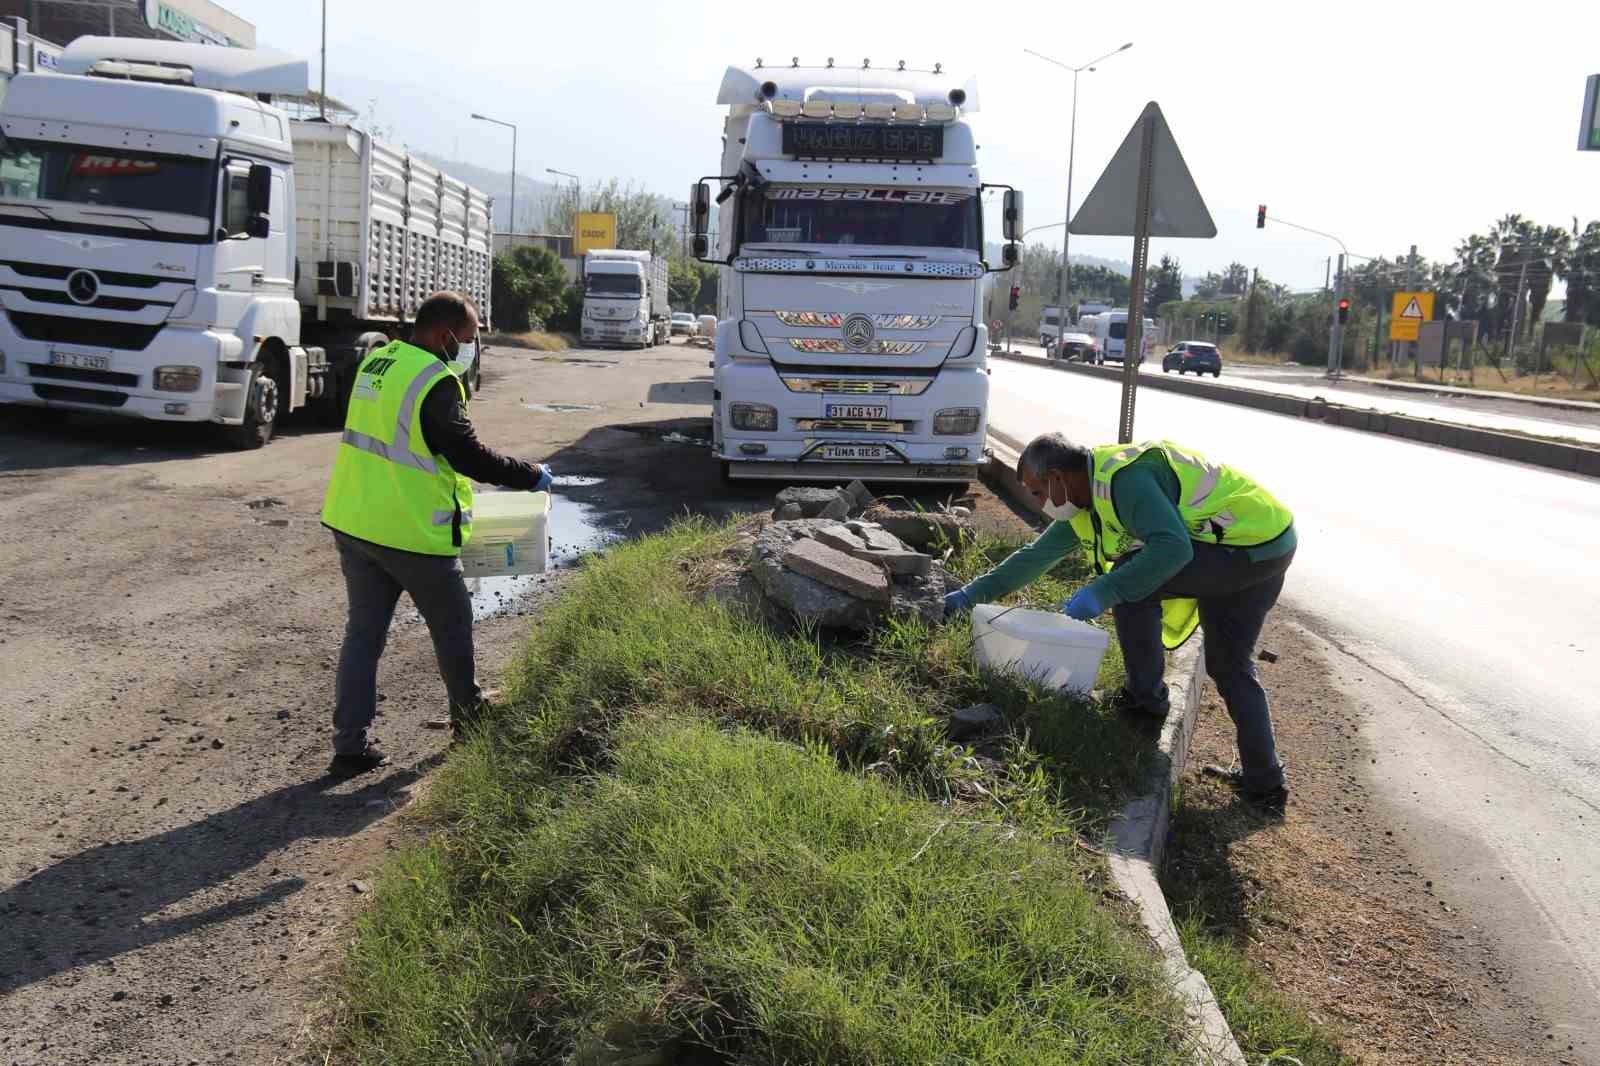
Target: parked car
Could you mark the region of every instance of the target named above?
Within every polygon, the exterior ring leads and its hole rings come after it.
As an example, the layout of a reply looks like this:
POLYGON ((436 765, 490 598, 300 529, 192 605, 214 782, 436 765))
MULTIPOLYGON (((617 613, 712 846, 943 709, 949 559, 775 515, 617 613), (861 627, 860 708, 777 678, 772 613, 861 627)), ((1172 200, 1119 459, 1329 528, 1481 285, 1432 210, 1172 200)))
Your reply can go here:
POLYGON ((1064 361, 1077 361, 1087 363, 1097 363, 1101 361, 1098 345, 1094 337, 1082 332, 1067 332, 1062 336, 1060 345, 1051 352, 1054 358, 1064 361))
POLYGON ((708 348, 713 348, 718 319, 713 315, 698 315, 696 332, 690 340, 691 344, 708 348))
POLYGON ((695 337, 698 325, 694 315, 686 312, 678 312, 671 315, 670 331, 672 335, 683 335, 690 338, 695 337))
POLYGON ((1164 372, 1170 372, 1175 369, 1181 374, 1192 371, 1198 374, 1209 372, 1215 377, 1221 376, 1222 360, 1220 352, 1216 345, 1211 343, 1189 341, 1179 343, 1163 357, 1162 368, 1164 372))

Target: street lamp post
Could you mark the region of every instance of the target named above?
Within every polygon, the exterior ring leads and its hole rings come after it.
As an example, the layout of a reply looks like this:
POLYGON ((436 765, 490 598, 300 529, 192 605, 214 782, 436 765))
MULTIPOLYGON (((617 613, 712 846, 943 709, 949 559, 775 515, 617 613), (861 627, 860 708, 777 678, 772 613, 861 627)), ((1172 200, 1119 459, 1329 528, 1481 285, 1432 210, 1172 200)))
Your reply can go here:
POLYGON ((575 194, 574 213, 574 229, 576 226, 576 215, 581 212, 581 180, 577 175, 557 169, 546 167, 546 173, 571 179, 574 185, 575 194))
POLYGON ((514 239, 516 222, 515 208, 516 202, 517 125, 472 112, 471 118, 510 128, 513 136, 513 144, 511 173, 510 218, 509 232, 514 239))
POLYGON ((1075 67, 1030 49, 1023 49, 1026 53, 1071 72, 1073 76, 1073 81, 1067 186, 1066 219, 1064 226, 1062 270, 1058 288, 1058 336, 1064 332, 1067 315, 1067 298, 1070 270, 1070 225, 1072 210, 1072 193, 1075 151, 1076 107, 1078 75, 1085 71, 1094 72, 1096 65, 1132 47, 1134 42, 1130 42, 1090 62, 1075 67))

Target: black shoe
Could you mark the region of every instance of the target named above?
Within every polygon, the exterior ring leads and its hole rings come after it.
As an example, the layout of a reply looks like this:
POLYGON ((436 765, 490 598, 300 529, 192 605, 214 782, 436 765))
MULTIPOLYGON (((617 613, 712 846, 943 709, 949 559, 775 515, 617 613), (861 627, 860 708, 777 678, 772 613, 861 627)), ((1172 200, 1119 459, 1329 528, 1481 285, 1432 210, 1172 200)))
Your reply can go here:
POLYGON ((335 753, 329 767, 329 772, 333 775, 346 778, 360 775, 387 765, 389 761, 388 757, 377 745, 369 743, 361 753, 335 753))
POLYGON ((1206 765, 1202 771, 1205 775, 1219 779, 1230 787, 1247 803, 1265 812, 1280 815, 1284 813, 1289 793, 1285 784, 1266 790, 1250 790, 1245 787, 1242 770, 1230 769, 1215 765, 1206 765))
POLYGON ((1159 723, 1164 722, 1170 711, 1170 705, 1154 709, 1144 702, 1136 699, 1125 689, 1119 689, 1108 701, 1110 707, 1118 713, 1126 714, 1147 722, 1159 723))

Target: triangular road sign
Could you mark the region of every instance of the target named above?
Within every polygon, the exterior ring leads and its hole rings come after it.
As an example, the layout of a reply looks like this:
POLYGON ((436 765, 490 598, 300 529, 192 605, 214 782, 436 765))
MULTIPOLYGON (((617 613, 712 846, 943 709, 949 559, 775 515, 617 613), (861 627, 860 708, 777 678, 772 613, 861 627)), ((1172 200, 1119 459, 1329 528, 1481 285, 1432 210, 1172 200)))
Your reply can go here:
POLYGON ((1413 295, 1398 317, 1423 320, 1426 317, 1421 308, 1417 298, 1413 295))
POLYGON ((1218 231, 1185 163, 1174 138, 1156 102, 1150 102, 1068 226, 1072 234, 1134 236, 1143 118, 1152 115, 1155 125, 1150 237, 1214 237, 1218 231))

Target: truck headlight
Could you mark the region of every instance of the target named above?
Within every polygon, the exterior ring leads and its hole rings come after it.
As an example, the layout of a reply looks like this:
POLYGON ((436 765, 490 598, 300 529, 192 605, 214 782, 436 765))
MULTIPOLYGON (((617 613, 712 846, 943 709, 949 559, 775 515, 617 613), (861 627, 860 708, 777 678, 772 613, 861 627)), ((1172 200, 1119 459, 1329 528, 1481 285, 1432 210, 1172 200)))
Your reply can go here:
POLYGON ((777 413, 774 407, 765 404, 733 403, 730 412, 732 424, 735 429, 745 431, 775 431, 777 427, 777 413))
POLYGON ((977 433, 980 417, 979 408, 964 407, 938 410, 933 418, 933 432, 937 435, 971 435, 977 433))
POLYGON ((200 388, 202 377, 201 368, 193 366, 162 366, 156 368, 153 376, 154 388, 159 391, 176 392, 195 392, 200 388))

